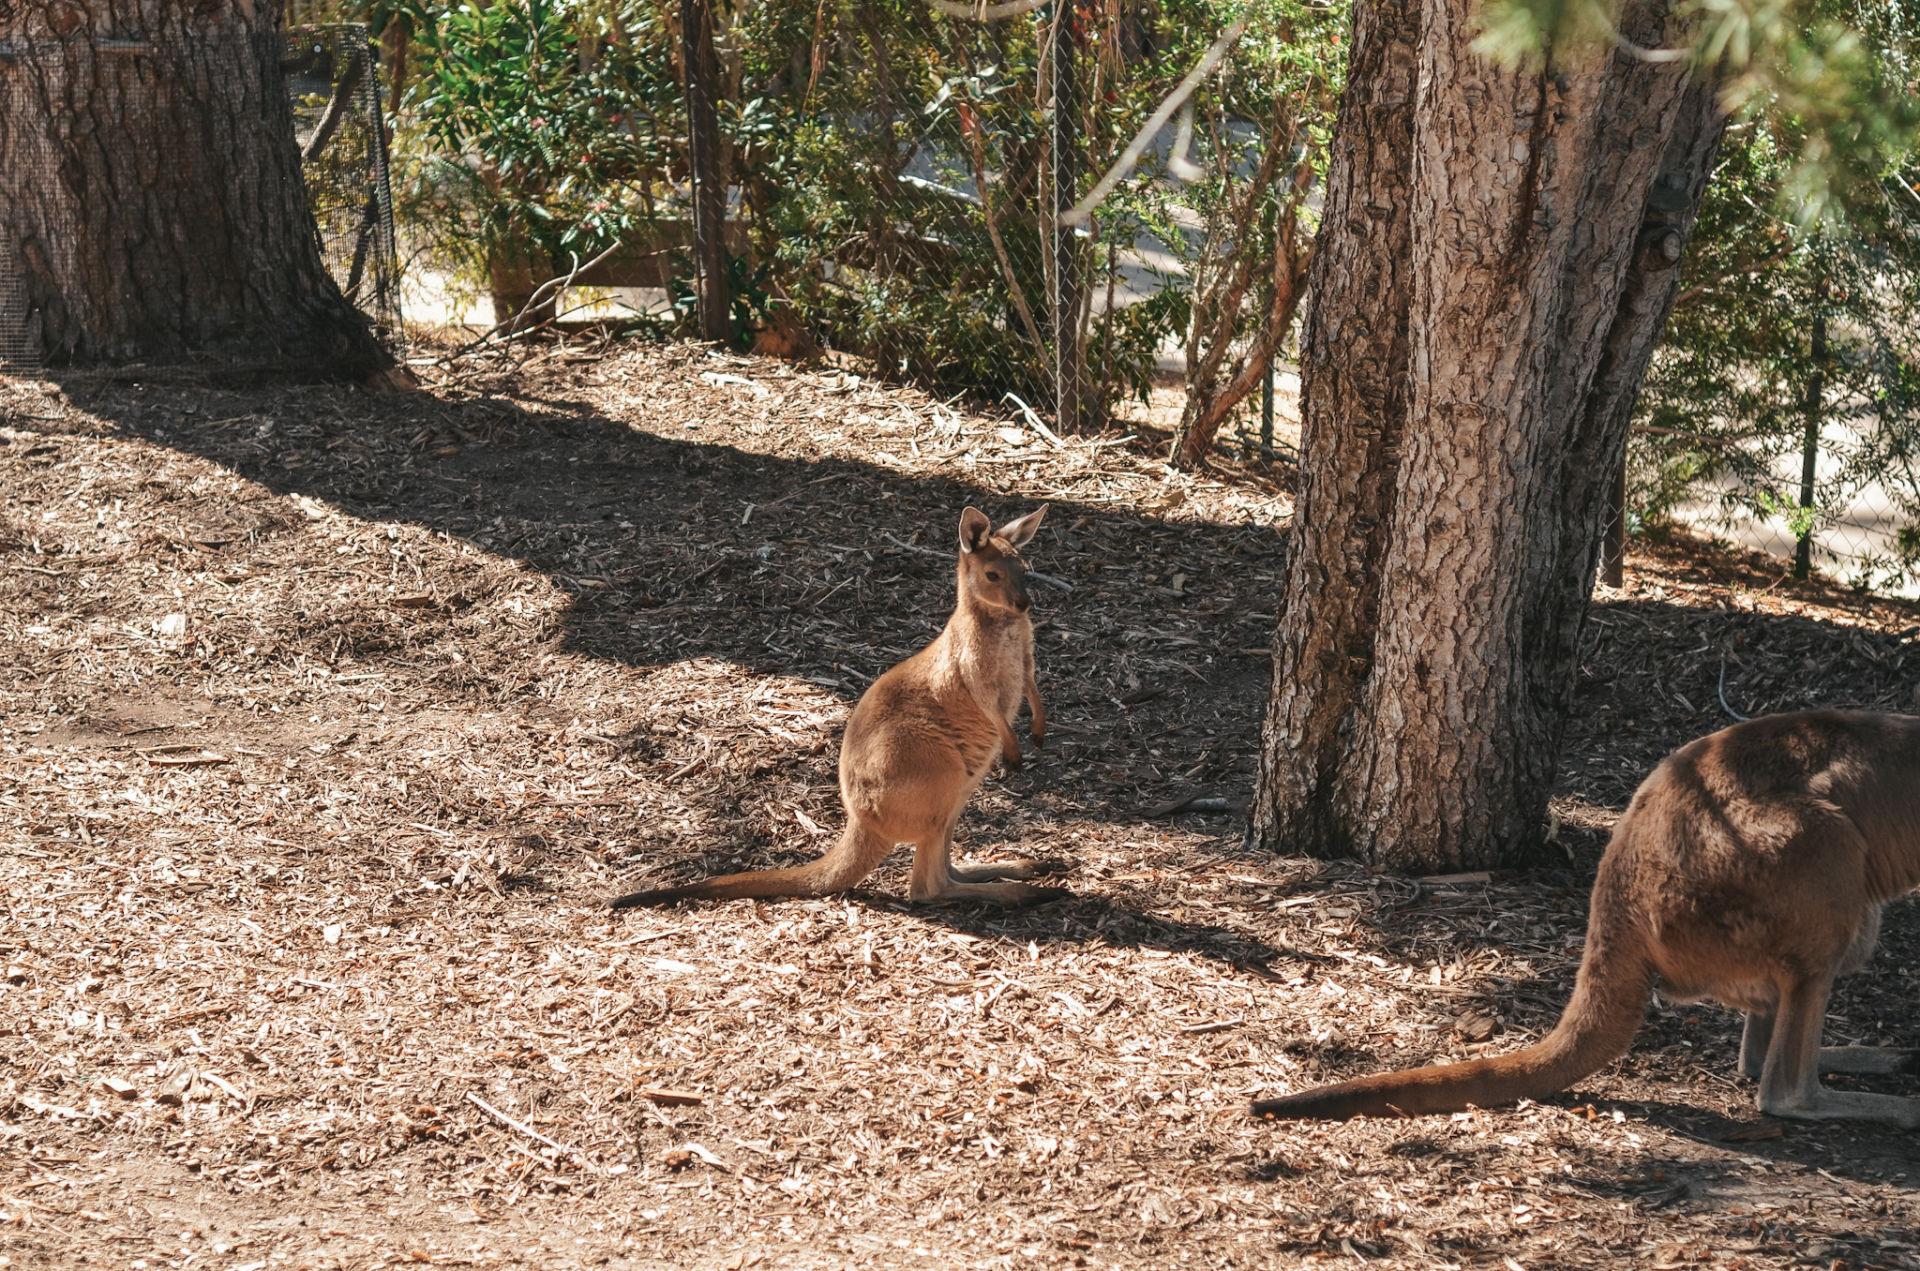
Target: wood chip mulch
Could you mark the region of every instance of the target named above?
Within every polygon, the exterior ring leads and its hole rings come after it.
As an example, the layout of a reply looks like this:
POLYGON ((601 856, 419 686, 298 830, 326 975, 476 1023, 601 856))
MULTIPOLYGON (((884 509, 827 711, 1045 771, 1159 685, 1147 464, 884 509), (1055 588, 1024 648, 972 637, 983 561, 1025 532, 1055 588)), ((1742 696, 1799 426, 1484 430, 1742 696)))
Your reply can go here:
MULTIPOLYGON (((1063 439, 848 372, 673 347, 573 342, 509 367, 422 368, 425 392, 373 397, 342 387, 220 388, 157 376, 0 381, 0 1266, 186 1267, 244 1271, 425 1265, 528 1267, 1920 1267, 1920 1164, 1911 1134, 1766 1121, 1732 1068, 1738 1020, 1725 1010, 1656 1006, 1631 1056, 1548 1103, 1414 1121, 1302 1126, 1252 1122, 1248 1099, 1342 1075, 1517 1046, 1551 1025, 1568 993, 1603 831, 1655 758, 1726 720, 1718 696, 1748 714, 1812 702, 1914 710, 1920 607, 1782 579, 1780 563, 1678 541, 1636 552, 1625 590, 1600 597, 1542 868, 1418 881, 1243 849, 1236 808, 1250 791, 1292 473, 1233 461, 1198 479, 1171 474, 1153 433, 1063 439), (1049 857, 1077 898, 1025 912, 907 907, 903 852, 851 896, 607 914, 605 898, 643 885, 808 859, 840 829, 833 765, 847 709, 873 676, 935 634, 950 608, 954 525, 969 501, 1004 519, 1046 499, 1055 507, 1034 550, 1041 678, 1056 731, 1022 775, 991 777, 962 821, 961 855, 1049 857)), ((1890 909, 1881 956, 1836 998, 1830 1038, 1916 1046, 1920 923, 1910 902, 1890 909)), ((1870 1087, 1920 1095, 1912 1076, 1870 1087)))

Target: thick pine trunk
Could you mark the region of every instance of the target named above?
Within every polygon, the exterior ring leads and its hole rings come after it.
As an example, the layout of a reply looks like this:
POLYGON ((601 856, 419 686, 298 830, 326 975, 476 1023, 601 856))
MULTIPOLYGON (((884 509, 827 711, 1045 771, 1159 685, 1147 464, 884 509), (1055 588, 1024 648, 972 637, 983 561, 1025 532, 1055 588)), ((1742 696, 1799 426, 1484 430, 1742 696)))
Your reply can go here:
MULTIPOLYGON (((1677 264, 1722 128, 1713 91, 1673 66, 1590 53, 1538 76, 1495 70, 1470 52, 1469 6, 1455 0, 1358 5, 1353 58, 1303 339, 1303 471, 1252 830, 1267 845, 1421 870, 1521 861, 1537 847, 1570 698, 1577 648, 1610 489, 1635 394, 1673 295, 1677 264)), ((1631 9, 1622 20, 1630 38, 1655 47, 1682 38, 1678 23, 1631 9)))
POLYGON ((254 372, 360 376, 392 364, 361 316, 345 301, 320 260, 280 64, 284 51, 278 0, 218 5, 102 0, 74 3, 19 0, 0 10, 0 268, 11 266, 24 293, 37 354, 51 365, 175 362, 254 372))
POLYGON ((1253 832, 1266 843, 1331 856, 1354 851, 1344 757, 1352 714, 1371 665, 1377 624, 1378 577, 1393 513, 1395 477, 1408 411, 1408 300, 1411 291, 1409 202, 1421 0, 1379 0, 1355 5, 1348 75, 1334 133, 1325 203, 1307 287, 1301 337, 1303 431, 1301 465, 1280 631, 1275 644, 1273 692, 1264 728, 1253 832))

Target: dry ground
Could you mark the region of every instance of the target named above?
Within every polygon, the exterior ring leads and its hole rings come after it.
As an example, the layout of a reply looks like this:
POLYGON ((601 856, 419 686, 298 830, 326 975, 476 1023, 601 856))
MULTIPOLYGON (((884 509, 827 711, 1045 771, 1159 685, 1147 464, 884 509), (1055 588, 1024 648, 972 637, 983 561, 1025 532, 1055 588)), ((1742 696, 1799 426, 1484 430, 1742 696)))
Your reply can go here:
MULTIPOLYGON (((1289 474, 1233 465, 1201 481, 1168 475, 1142 440, 1051 445, 1022 428, 839 373, 675 348, 576 346, 516 367, 429 373, 429 392, 380 398, 328 386, 237 391, 176 382, 0 382, 0 1265, 277 1270, 414 1264, 548 1267, 1474 1266, 1920 1267, 1915 1139, 1878 1128, 1767 1123, 1731 1070, 1736 1020, 1723 1010, 1654 1008, 1631 1056, 1546 1105, 1407 1122, 1299 1127, 1251 1122, 1248 1098, 1336 1076, 1519 1043, 1551 1024, 1570 985, 1601 831, 1660 753, 1723 722, 1715 681, 1747 712, 1812 702, 1912 709, 1919 609, 1781 581, 1772 564, 1675 546, 1633 558, 1630 586, 1599 606, 1546 869, 1425 883, 1242 850, 1237 817, 1165 812, 1194 794, 1244 799, 1264 696, 1289 474), (603 898, 639 885, 810 856, 837 830, 837 730, 866 682, 936 632, 949 606, 952 527, 969 500, 999 515, 1054 503, 1034 564, 1071 588, 1039 588, 1041 676, 1057 732, 1023 775, 989 780, 963 823, 964 851, 1054 857, 1078 899, 1021 913, 905 907, 901 860, 846 898, 607 914, 603 898)), ((1883 955, 1836 1000, 1833 1034, 1916 1046, 1920 921, 1907 903, 1890 912, 1883 955)))

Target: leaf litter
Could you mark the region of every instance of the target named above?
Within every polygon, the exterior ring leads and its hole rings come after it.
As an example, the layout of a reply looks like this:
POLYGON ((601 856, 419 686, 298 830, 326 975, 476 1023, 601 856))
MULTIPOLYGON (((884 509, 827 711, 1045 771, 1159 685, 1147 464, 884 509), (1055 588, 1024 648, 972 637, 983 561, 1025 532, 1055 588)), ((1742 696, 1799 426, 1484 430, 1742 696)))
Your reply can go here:
MULTIPOLYGON (((1250 1097, 1360 1072, 1517 1046, 1552 1025, 1572 981, 1593 860, 1632 787, 1663 752, 1723 723, 1717 684, 1747 713, 1814 703, 1914 710, 1916 606, 1781 579, 1778 563, 1681 540, 1634 553, 1627 587, 1596 606, 1544 867, 1414 880, 1242 847, 1292 484, 1286 467, 1228 460, 1198 477, 1168 471, 1154 430, 1062 439, 848 371, 670 347, 586 343, 535 352, 518 368, 445 373, 416 395, 116 379, 0 380, 0 1227, 6 1265, 701 1267, 965 1266, 1920 1267, 1911 1137, 1870 1127, 1767 1122, 1732 1069, 1738 1020, 1723 1010, 1655 1006, 1631 1056, 1548 1103, 1405 1122, 1289 1126, 1249 1120, 1250 1097), (850 896, 608 915, 604 899, 642 885, 807 859, 838 832, 837 734, 862 687, 937 631, 950 606, 953 526, 968 501, 1001 518, 1054 502, 1035 558, 1040 674, 1056 733, 1023 774, 990 777, 961 822, 961 854, 1048 857, 1077 898, 1024 913, 904 905, 904 852, 850 896)), ((1909 902, 1889 911, 1882 955, 1835 998, 1831 1035, 1912 1046, 1920 929, 1909 902)))

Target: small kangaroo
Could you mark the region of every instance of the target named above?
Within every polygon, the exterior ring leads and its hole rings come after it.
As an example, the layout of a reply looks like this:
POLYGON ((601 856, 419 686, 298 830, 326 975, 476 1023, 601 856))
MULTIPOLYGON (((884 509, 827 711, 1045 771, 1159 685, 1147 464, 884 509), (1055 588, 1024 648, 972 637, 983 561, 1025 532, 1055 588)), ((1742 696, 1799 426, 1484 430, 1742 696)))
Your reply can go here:
POLYGON ((813 862, 793 868, 741 873, 677 887, 632 893, 611 901, 614 909, 698 899, 823 895, 856 886, 902 841, 915 844, 909 895, 914 902, 982 900, 1009 905, 1033 904, 1070 896, 1070 891, 1015 881, 1035 875, 1031 862, 962 869, 951 864, 952 835, 959 815, 997 756, 1013 771, 1021 767, 1020 745, 1011 725, 1023 699, 1031 706, 1031 735, 1037 747, 1044 740, 1046 715, 1035 681, 1031 604, 1020 549, 1032 540, 1048 509, 1044 506, 993 531, 986 514, 967 506, 960 519, 956 606, 943 631, 931 644, 881 675, 864 693, 849 718, 839 759, 839 787, 849 822, 837 845, 813 862))
POLYGON ((1920 885, 1920 717, 1823 710, 1764 716, 1698 739, 1663 760, 1637 790, 1598 866, 1583 959, 1570 1001, 1556 1027, 1539 1043, 1509 1055, 1372 1076, 1253 1104, 1254 1114, 1290 1119, 1430 1114, 1541 1097, 1564 1089, 1627 1051, 1644 1014, 1657 975, 1663 996, 1680 1003, 1711 998, 1745 1012, 1739 1070, 1759 1079, 1758 1107, 1769 1115, 1808 1120, 1858 1119, 1920 1129, 1920 1099, 1825 1088, 1820 1072, 1885 1074, 1916 1069, 1916 1051, 1819 1046, 1832 981, 1865 965, 1877 938, 1883 905, 1920 885))

